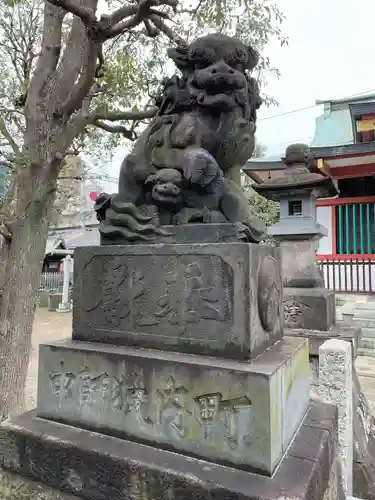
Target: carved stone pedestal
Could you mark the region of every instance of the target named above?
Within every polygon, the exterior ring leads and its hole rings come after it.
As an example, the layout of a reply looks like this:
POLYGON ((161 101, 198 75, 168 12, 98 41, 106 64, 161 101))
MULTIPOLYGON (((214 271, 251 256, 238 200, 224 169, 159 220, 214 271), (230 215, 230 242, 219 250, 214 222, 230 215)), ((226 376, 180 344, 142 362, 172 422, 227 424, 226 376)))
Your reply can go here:
POLYGON ((245 243, 196 243, 192 244, 175 244, 94 247, 77 249, 75 253, 75 306, 73 314, 73 339, 161 349, 187 353, 215 355, 237 359, 247 359, 252 358, 281 338, 282 288, 280 257, 277 248, 245 243))
POLYGON ((308 344, 306 340, 290 338, 277 343, 250 363, 148 350, 66 341, 41 346, 38 392, 38 416, 119 436, 163 447, 220 463, 271 474, 282 458, 307 410, 309 402, 308 344))
POLYGON ((203 224, 188 228, 194 242, 112 246, 78 249, 75 253, 75 286, 73 339, 40 345, 37 410, 0 426, 0 465, 92 500, 108 498, 145 500, 233 498, 238 500, 288 497, 315 500, 333 492, 332 499, 341 498, 337 490, 336 457, 337 423, 335 410, 323 404, 310 407, 308 341, 300 338, 283 338, 283 312, 282 281, 279 248, 238 242, 238 231, 224 225, 209 230, 230 237, 229 241, 207 242, 203 224))
POLYGON ((284 290, 284 315, 285 327, 295 329, 305 329, 327 331, 336 323, 336 310, 335 295, 333 291, 323 288, 292 288, 286 287, 284 290))

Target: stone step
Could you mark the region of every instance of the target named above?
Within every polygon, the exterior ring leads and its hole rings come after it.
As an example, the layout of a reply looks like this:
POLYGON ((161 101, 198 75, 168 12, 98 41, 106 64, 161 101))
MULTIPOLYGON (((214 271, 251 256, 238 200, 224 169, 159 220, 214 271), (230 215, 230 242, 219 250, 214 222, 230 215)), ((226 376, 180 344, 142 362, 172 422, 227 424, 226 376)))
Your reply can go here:
POLYGON ((362 337, 364 338, 368 338, 375 339, 375 326, 373 327, 363 327, 362 330, 362 337))
POLYGON ((359 348, 357 352, 358 354, 358 356, 362 356, 375 357, 375 350, 373 349, 363 348, 359 348))
POLYGON ((356 310, 364 310, 375 311, 375 302, 373 301, 369 302, 363 302, 365 303, 357 302, 354 306, 356 310))
POLYGON ((361 319, 353 319, 350 321, 345 321, 345 320, 341 323, 346 324, 359 328, 370 328, 371 330, 375 330, 375 321, 371 320, 361 319))
POLYGON ((355 304, 351 303, 345 303, 344 305, 339 308, 341 309, 339 309, 342 315, 353 315, 355 310, 355 304))
POLYGON ((375 322, 375 310, 360 309, 356 309, 354 313, 353 319, 357 319, 362 320, 362 319, 371 320, 375 322))
POLYGON ((375 338, 363 337, 362 337, 360 341, 360 348, 369 349, 375 349, 375 338))

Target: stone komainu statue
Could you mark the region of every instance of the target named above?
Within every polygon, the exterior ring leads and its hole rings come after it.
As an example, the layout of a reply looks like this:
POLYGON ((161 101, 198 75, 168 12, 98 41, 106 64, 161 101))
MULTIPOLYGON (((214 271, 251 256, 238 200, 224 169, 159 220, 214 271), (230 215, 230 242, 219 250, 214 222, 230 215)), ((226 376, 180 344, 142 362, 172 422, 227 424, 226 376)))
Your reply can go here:
POLYGON ((263 236, 263 224, 250 214, 248 202, 242 191, 240 183, 240 169, 252 154, 254 149, 257 110, 262 103, 257 82, 248 74, 258 63, 258 54, 239 40, 220 34, 213 34, 198 39, 190 45, 169 49, 168 55, 174 62, 181 74, 164 80, 161 94, 157 101, 158 109, 157 115, 137 141, 131 153, 124 160, 120 170, 118 193, 112 196, 102 194, 97 201, 96 208, 101 234, 107 238, 122 237, 126 240, 149 240, 168 233, 160 226, 193 223, 233 222, 238 224, 240 238, 257 243, 263 236))

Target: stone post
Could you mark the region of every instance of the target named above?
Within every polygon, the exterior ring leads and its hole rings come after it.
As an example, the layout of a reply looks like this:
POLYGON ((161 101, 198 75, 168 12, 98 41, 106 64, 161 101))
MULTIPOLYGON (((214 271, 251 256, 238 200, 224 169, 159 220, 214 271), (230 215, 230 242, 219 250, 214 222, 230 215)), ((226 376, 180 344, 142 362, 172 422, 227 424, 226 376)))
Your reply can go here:
POLYGON ((345 341, 336 339, 330 339, 320 346, 319 351, 319 387, 318 391, 320 399, 324 402, 334 404, 338 407, 339 431, 338 430, 339 447, 339 451, 342 461, 342 465, 343 483, 347 496, 352 495, 353 469, 353 421, 352 406, 353 402, 352 373, 352 361, 351 344, 345 341))
POLYGON ((72 269, 72 259, 70 255, 67 255, 64 260, 63 273, 64 273, 63 280, 63 284, 62 301, 59 305, 58 312, 68 312, 72 309, 69 303, 69 285, 70 277, 72 269))
POLYGON ((316 215, 316 199, 337 196, 337 191, 331 178, 314 171, 314 159, 308 147, 302 144, 294 144, 287 148, 284 161, 286 167, 282 175, 275 180, 266 181, 253 188, 265 197, 280 202, 280 220, 268 228, 268 234, 279 239, 282 252, 284 280, 284 315, 286 328, 329 331, 335 322, 335 301, 334 292, 324 288, 324 281, 316 260, 316 253, 320 238, 327 235, 327 229, 317 222, 316 215))

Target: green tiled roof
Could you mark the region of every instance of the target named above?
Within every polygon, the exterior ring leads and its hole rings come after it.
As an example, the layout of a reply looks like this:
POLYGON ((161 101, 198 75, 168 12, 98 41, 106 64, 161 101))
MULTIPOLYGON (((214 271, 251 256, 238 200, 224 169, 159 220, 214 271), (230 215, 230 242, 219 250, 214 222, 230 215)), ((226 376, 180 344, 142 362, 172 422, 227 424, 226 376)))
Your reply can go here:
POLYGON ((329 146, 336 146, 349 144, 353 144, 354 140, 353 134, 352 121, 350 110, 347 106, 346 109, 334 110, 328 113, 325 113, 317 118, 316 119, 315 134, 310 146, 320 147, 329 146))
MULTIPOLYGON (((357 153, 358 145, 355 145, 353 129, 353 122, 350 108, 356 113, 361 114, 357 108, 362 108, 364 102, 370 105, 375 102, 375 93, 369 93, 340 99, 328 100, 317 100, 316 105, 324 105, 323 114, 316 118, 315 133, 310 145, 311 149, 318 148, 324 148, 324 150, 317 150, 323 158, 326 149, 326 156, 331 156, 338 153, 343 154, 345 152, 338 149, 330 149, 339 146, 349 146, 349 149, 353 149, 353 153, 357 153)), ((280 155, 251 159, 244 165, 243 170, 259 170, 263 169, 268 170, 283 168, 281 157, 285 154, 281 151, 280 155)), ((372 142, 369 146, 365 144, 359 145, 360 151, 365 151, 367 146, 373 149, 374 145, 372 142)), ((365 106, 367 111, 369 106, 365 106)))
POLYGON ((323 101, 317 99, 316 104, 324 104, 324 109, 323 114, 316 119, 315 134, 311 144, 312 147, 328 147, 348 145, 354 143, 353 126, 352 118, 349 106, 350 104, 370 103, 375 101, 375 94, 372 93, 339 99, 323 101))

